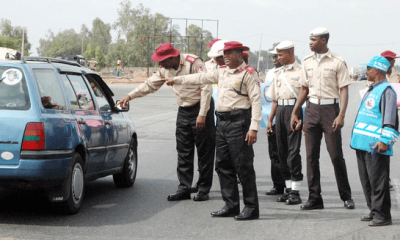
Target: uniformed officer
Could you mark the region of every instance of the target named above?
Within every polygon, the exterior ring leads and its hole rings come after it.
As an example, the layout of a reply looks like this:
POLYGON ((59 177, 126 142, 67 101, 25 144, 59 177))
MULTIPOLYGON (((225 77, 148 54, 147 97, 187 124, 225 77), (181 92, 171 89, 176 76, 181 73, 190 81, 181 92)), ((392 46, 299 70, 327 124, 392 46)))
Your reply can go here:
MULTIPOLYGON (((168 196, 168 201, 191 199, 190 190, 193 179, 194 169, 194 149, 196 145, 197 150, 199 169, 198 194, 192 199, 195 201, 204 201, 209 199, 209 192, 212 185, 212 180, 214 163, 215 143, 214 104, 211 97, 212 91, 211 85, 206 84, 200 85, 186 85, 177 84, 169 87, 176 93, 177 101, 179 107, 176 124, 176 135, 178 158, 178 165, 177 172, 180 183, 177 192, 168 196)), ((173 45, 169 43, 165 43, 160 45, 152 56, 152 60, 160 63, 160 69, 148 79, 128 94, 125 98, 121 100, 120 105, 123 106, 132 99, 145 96, 158 90, 165 82, 164 78, 169 77, 188 75, 205 71, 203 61, 196 56, 191 54, 182 54, 178 49, 174 49, 173 45)))
MULTIPOLYGON (((207 55, 211 58, 209 60, 205 61, 205 65, 207 72, 213 72, 221 66, 225 65, 223 58, 223 53, 222 49, 224 48, 224 43, 229 41, 228 40, 214 39, 213 39, 211 43, 207 45, 207 48, 211 48, 207 55)), ((191 192, 195 194, 198 190, 198 183, 195 184, 195 185, 191 187, 191 192)), ((215 98, 217 98, 213 94, 214 105, 215 103, 215 98)), ((214 93, 218 89, 213 89, 214 93)))
POLYGON ((399 138, 398 127, 398 119, 396 101, 397 97, 395 91, 386 80, 386 73, 389 71, 391 63, 381 56, 374 56, 367 64, 367 76, 368 80, 373 82, 361 101, 353 129, 351 139, 351 147, 356 150, 356 153, 360 178, 368 208, 370 209, 369 214, 361 217, 361 221, 370 221, 368 226, 378 226, 391 225, 392 221, 390 212, 391 204, 389 186, 390 156, 393 156, 393 144, 399 138))
POLYGON ((96 62, 94 58, 92 58, 89 62, 88 60, 89 66, 89 68, 93 71, 95 71, 98 64, 97 60, 96 62))
POLYGON ((204 62, 207 70, 207 72, 214 72, 220 66, 225 64, 223 58, 223 52, 220 50, 223 49, 225 41, 226 42, 228 42, 228 40, 213 39, 216 40, 212 45, 210 50, 207 54, 210 59, 204 62))
MULTIPOLYGON (((276 137, 280 164, 282 177, 285 181, 286 191, 282 196, 277 199, 278 202, 284 202, 288 205, 300 204, 301 200, 299 191, 301 182, 303 180, 302 167, 300 152, 302 133, 301 134, 302 125, 299 130, 291 131, 290 118, 301 87, 299 80, 302 73, 301 65, 295 60, 294 53, 294 44, 289 41, 283 41, 275 47, 278 55, 278 59, 283 66, 275 70, 275 76, 271 86, 266 95, 274 100, 267 128, 267 132, 274 132, 272 121, 276 114, 276 137)), ((299 119, 303 119, 303 113, 301 108, 295 113, 299 119)))
POLYGON ((308 95, 309 99, 309 103, 305 111, 305 125, 304 129, 306 144, 307 166, 307 176, 309 192, 308 202, 300 208, 304 210, 320 209, 324 208, 321 192, 319 162, 322 134, 324 134, 327 148, 329 154, 333 165, 340 197, 344 202, 345 209, 352 209, 355 207, 354 202, 351 198, 351 189, 349 184, 347 170, 345 160, 343 156, 341 130, 344 124, 344 119, 348 101, 348 85, 352 82, 349 76, 346 64, 343 58, 331 52, 327 46, 329 38, 329 31, 325 28, 317 28, 310 32, 310 48, 314 53, 306 57, 303 61, 303 73, 300 80, 302 87, 291 117, 292 130, 298 130, 301 126, 302 120, 298 118, 297 114, 308 95), (297 126, 293 127, 296 122, 297 126))
POLYGON ((254 153, 252 145, 257 141, 257 136, 258 126, 261 119, 261 95, 260 90, 256 82, 257 74, 255 70, 243 62, 243 51, 248 51, 249 48, 238 42, 233 41, 225 43, 224 52, 224 59, 227 67, 221 68, 212 73, 205 73, 176 77, 167 81, 168 84, 178 83, 189 84, 218 83, 218 97, 216 105, 217 124, 216 131, 216 170, 219 177, 222 197, 225 202, 225 206, 220 210, 210 214, 215 217, 230 217, 234 216, 235 220, 247 220, 259 218, 259 206, 257 192, 255 171, 253 165, 254 153), (245 206, 243 210, 240 214, 240 201, 238 187, 236 183, 236 173, 239 177, 243 188, 243 199, 245 206))
MULTIPOLYGON (((275 129, 275 124, 276 123, 272 122, 272 131, 266 130, 268 142, 268 149, 269 155, 271 162, 271 178, 273 183, 273 187, 264 194, 269 195, 276 195, 283 194, 285 187, 285 182, 282 176, 280 168, 280 163, 278 155, 278 149, 276 140, 275 129)), ((272 54, 272 61, 274 65, 274 68, 269 70, 266 75, 265 82, 269 82, 272 83, 275 77, 275 70, 283 66, 279 61, 276 49, 273 50, 268 53, 272 54)))

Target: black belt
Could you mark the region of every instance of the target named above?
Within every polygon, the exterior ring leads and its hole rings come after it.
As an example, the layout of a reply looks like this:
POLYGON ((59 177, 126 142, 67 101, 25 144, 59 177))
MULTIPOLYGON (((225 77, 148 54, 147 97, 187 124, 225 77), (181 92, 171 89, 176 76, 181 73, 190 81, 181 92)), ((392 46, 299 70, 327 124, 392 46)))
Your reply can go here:
POLYGON ((216 110, 215 114, 220 121, 231 121, 231 122, 240 120, 247 116, 250 116, 250 110, 248 109, 237 109, 239 110, 234 110, 227 112, 217 112, 216 110))

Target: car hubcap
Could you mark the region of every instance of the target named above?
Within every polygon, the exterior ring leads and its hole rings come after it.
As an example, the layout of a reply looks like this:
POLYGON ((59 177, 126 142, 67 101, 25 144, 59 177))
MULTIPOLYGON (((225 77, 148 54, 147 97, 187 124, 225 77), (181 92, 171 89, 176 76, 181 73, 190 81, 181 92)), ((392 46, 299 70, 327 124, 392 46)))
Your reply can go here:
POLYGON ((77 205, 80 201, 82 196, 83 188, 83 173, 81 165, 79 163, 77 164, 76 164, 73 170, 72 177, 72 184, 71 182, 72 190, 72 194, 73 200, 77 205))

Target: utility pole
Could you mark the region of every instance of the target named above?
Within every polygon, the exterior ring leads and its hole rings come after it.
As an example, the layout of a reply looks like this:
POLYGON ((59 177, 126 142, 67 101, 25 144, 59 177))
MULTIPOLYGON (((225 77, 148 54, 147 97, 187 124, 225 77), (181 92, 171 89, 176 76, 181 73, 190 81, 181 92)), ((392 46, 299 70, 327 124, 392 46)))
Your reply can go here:
POLYGON ((24 36, 25 28, 22 28, 23 32, 22 39, 22 44, 21 53, 21 57, 25 56, 24 55, 24 36))
POLYGON ((259 53, 257 65, 257 70, 259 73, 259 67, 260 59, 261 51, 262 39, 262 35, 261 33, 260 45, 259 49, 259 53))

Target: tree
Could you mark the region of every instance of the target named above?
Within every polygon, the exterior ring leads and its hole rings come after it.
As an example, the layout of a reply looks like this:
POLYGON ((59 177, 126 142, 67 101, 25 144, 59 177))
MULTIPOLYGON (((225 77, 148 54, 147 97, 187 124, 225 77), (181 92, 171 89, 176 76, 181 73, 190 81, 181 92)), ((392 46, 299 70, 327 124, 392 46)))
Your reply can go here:
POLYGON ((10 20, 5 19, 1 19, 0 26, 0 34, 1 32, 0 41, 0 47, 4 47, 11 48, 18 51, 19 52, 21 51, 22 43, 22 38, 24 34, 24 54, 25 56, 29 55, 29 51, 31 47, 31 45, 28 40, 28 35, 27 30, 20 26, 17 26, 13 27, 10 20))
POLYGON ((39 46, 37 49, 37 51, 40 56, 55 57, 60 57, 70 55, 78 55, 82 52, 81 45, 81 35, 77 33, 72 29, 68 29, 70 30, 65 30, 55 35, 52 30, 48 30, 48 32, 46 35, 46 39, 39 39, 39 46))
POLYGON ((96 68, 102 68, 106 66, 105 57, 105 55, 104 55, 101 47, 99 46, 98 45, 95 49, 95 59, 98 63, 98 67, 96 68))
POLYGON ((208 31, 200 28, 199 26, 191 24, 187 29, 187 36, 192 37, 187 39, 188 45, 187 43, 188 47, 187 52, 192 53, 199 56, 203 58, 203 59, 208 58, 207 55, 209 49, 206 48, 207 44, 211 42, 213 38, 211 32, 208 31))
POLYGON ((112 66, 110 67, 116 66, 118 58, 119 59, 123 59, 124 52, 125 48, 125 41, 122 39, 118 39, 116 43, 114 43, 110 44, 108 52, 105 58, 107 66, 112 66))
MULTIPOLYGON (((172 42, 180 43, 180 35, 177 26, 173 26, 168 29, 168 25, 171 21, 161 14, 157 13, 153 16, 150 12, 150 9, 146 8, 141 4, 134 8, 129 0, 125 0, 120 3, 120 8, 118 11, 118 20, 113 24, 113 28, 118 31, 118 40, 123 39, 125 43, 122 56, 118 59, 124 60, 127 66, 141 66, 149 64, 151 65, 155 64, 151 60, 151 56, 156 48, 162 43, 171 41, 172 42)), ((109 58, 112 54, 107 54, 109 58)), ((110 61, 108 57, 106 61, 110 61)), ((112 60, 116 61, 117 59, 112 60)))
POLYGON ((107 54, 108 49, 109 45, 110 44, 112 39, 110 31, 111 31, 111 28, 110 24, 105 24, 101 19, 97 18, 93 21, 93 24, 92 29, 89 33, 89 40, 91 44, 95 47, 99 46, 100 47, 103 54, 107 54))
POLYGON ((89 59, 95 58, 96 50, 94 46, 90 43, 89 43, 86 48, 85 52, 83 53, 83 57, 84 56, 86 60, 91 60, 89 59))

